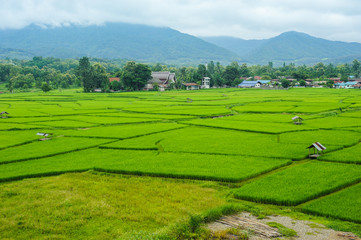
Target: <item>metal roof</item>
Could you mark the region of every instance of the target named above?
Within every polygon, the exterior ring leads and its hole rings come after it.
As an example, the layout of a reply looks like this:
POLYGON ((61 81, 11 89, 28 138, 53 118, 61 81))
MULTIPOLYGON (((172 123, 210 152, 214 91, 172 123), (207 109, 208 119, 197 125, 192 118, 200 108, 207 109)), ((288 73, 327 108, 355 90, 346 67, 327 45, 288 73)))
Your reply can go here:
POLYGON ((237 86, 254 86, 259 82, 257 81, 244 81, 237 86))
POLYGON ((326 149, 326 147, 324 147, 321 143, 317 142, 314 143, 310 146, 306 148, 315 148, 319 151, 322 151, 326 149))
POLYGON ((301 117, 297 116, 296 116, 291 119, 293 120, 299 119, 303 120, 301 117))
POLYGON ((175 81, 175 73, 167 72, 153 72, 152 73, 151 72, 152 78, 156 78, 162 81, 165 81, 166 82, 170 80, 175 81))

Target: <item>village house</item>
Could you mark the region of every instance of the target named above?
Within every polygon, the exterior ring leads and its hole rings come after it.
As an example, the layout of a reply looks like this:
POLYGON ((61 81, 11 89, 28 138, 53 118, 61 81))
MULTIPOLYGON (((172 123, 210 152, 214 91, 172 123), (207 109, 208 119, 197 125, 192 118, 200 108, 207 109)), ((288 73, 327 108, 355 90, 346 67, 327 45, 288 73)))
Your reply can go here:
POLYGON ((210 78, 208 77, 203 77, 201 85, 201 88, 206 89, 210 88, 210 78))
POLYGON ((185 86, 186 90, 197 90, 199 89, 199 85, 196 83, 183 83, 183 86, 185 86))
POLYGON ((258 88, 262 85, 257 81, 244 81, 237 86, 240 88, 258 88))
POLYGON ((361 78, 356 78, 352 80, 360 84, 361 82, 361 78))
POLYGON ((354 81, 350 81, 348 82, 336 83, 335 86, 337 88, 341 88, 348 89, 357 87, 358 82, 354 81))
POLYGON ((237 86, 240 88, 261 88, 259 87, 267 85, 272 81, 268 80, 258 80, 256 81, 244 81, 237 86))
POLYGON ((342 83, 341 78, 327 78, 330 80, 334 82, 334 84, 338 83, 342 83))
POLYGON ((358 83, 354 85, 354 89, 355 88, 361 89, 361 83, 358 83))
POLYGON ((152 79, 149 80, 145 86, 144 90, 153 90, 154 86, 154 85, 158 85, 159 89, 159 91, 163 91, 170 88, 172 84, 175 84, 176 82, 176 78, 175 73, 167 72, 152 72, 151 77, 152 75, 152 79))

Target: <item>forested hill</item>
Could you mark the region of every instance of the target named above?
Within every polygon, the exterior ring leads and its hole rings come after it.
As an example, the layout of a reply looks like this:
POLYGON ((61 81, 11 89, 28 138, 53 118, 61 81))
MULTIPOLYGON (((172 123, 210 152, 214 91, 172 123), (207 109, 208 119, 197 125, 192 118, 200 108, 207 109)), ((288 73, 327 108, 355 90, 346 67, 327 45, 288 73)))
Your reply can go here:
POLYGON ((286 32, 273 38, 262 40, 247 40, 223 37, 202 38, 209 42, 225 48, 238 54, 241 58, 247 62, 255 64, 266 64, 270 62, 281 64, 284 62, 288 63, 305 64, 314 64, 319 62, 330 63, 340 63, 349 62, 356 58, 361 59, 361 43, 349 43, 337 41, 331 41, 314 37, 304 33, 297 32, 291 31, 293 32, 286 32))
POLYGON ((34 25, 18 30, 0 30, 0 49, 4 50, 0 57, 19 57, 23 51, 25 53, 24 57, 28 57, 29 55, 38 56, 62 58, 73 58, 85 56, 112 59, 127 59, 141 61, 176 63, 195 63, 206 62, 211 60, 225 62, 229 62, 237 59, 237 55, 225 49, 190 35, 181 33, 170 28, 164 28, 141 25, 120 23, 110 23, 100 26, 74 26, 50 28, 42 28, 34 25), (12 51, 5 51, 5 49, 12 49, 12 51))
POLYGON ((276 65, 280 65, 284 63, 308 64, 312 65, 319 62, 330 63, 341 63, 350 62, 355 59, 361 59, 361 44, 326 40, 298 32, 287 32, 273 38, 261 40, 246 40, 228 37, 210 37, 201 39, 169 28, 154 27, 143 25, 120 23, 109 23, 99 26, 69 26, 65 27, 45 28, 33 25, 19 30, 0 30, 0 58, 29 58, 36 56, 63 58, 78 58, 85 56, 96 58, 115 59, 124 59, 148 62, 160 62, 168 64, 186 65, 204 63, 212 60, 227 64, 232 61, 236 61, 262 65, 272 62, 276 65))

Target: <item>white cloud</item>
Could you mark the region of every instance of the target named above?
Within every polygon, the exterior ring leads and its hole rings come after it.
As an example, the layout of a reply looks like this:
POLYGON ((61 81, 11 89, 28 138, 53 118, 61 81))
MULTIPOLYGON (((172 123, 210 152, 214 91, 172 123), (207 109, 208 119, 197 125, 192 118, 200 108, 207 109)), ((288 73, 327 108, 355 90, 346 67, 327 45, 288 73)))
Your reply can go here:
POLYGON ((247 39, 272 37, 286 31, 293 30, 305 32, 315 36, 334 40, 351 41, 361 41, 361 28, 359 24, 361 20, 361 0, 306 0, 300 1, 278 0, 260 0, 256 1, 238 0, 136 0, 130 1, 118 0, 0 0, 0 28, 21 28, 30 24, 57 26, 66 25, 71 23, 84 25, 95 24, 101 24, 105 22, 124 22, 144 24, 159 26, 167 26, 189 34, 196 35, 210 36, 225 35, 239 37, 247 39))

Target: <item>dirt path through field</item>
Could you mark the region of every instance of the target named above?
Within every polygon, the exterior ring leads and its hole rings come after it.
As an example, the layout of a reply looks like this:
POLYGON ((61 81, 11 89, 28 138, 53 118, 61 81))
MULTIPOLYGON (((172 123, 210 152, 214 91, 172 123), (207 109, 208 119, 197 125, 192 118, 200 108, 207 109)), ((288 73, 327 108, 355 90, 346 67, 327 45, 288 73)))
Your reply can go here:
MULTIPOLYGON (((247 212, 236 215, 234 219, 239 218, 249 220, 253 223, 256 222, 260 223, 275 222, 279 223, 283 225, 288 228, 292 229, 296 231, 298 236, 297 237, 283 238, 276 238, 279 239, 305 240, 361 240, 352 233, 339 232, 331 229, 328 229, 324 226, 313 222, 301 220, 294 220, 289 217, 281 216, 270 216, 264 219, 258 219, 247 212)), ((215 222, 208 225, 208 228, 213 232, 225 230, 232 227, 226 224, 219 222, 215 222)), ((271 238, 261 237, 261 236, 254 234, 250 235, 250 240, 256 240, 273 239, 271 238)))

